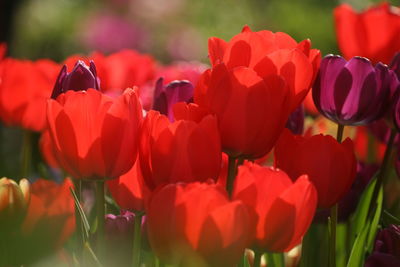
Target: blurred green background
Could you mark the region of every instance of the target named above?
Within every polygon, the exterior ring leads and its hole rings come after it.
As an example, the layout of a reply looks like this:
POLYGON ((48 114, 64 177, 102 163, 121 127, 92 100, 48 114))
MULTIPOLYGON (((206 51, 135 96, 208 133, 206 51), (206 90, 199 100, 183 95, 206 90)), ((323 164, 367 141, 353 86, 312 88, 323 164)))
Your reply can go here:
MULTIPOLYGON (((332 11, 340 2, 347 2, 357 9, 362 9, 380 1, 352 0, 344 1, 298 0, 133 0, 5 0, 0 5, 2 25, 0 29, 2 40, 9 42, 9 54, 14 57, 35 59, 44 57, 61 61, 70 54, 85 53, 96 50, 108 53, 124 48, 132 48, 151 54, 161 62, 167 63, 173 60, 199 60, 207 63, 207 38, 214 35, 227 40, 240 31, 246 23, 254 30, 266 29, 286 32, 298 41, 310 37, 315 48, 321 49, 323 54, 338 52, 334 33, 332 11)), ((399 5, 399 1, 389 1, 393 5, 399 5)))

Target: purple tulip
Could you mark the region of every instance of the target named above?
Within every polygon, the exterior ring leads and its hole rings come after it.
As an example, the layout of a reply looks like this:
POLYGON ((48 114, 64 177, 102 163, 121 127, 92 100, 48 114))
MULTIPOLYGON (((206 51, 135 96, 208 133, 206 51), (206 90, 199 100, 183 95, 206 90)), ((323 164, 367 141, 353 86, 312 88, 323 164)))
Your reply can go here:
POLYGON ((67 67, 65 64, 62 68, 58 76, 54 87, 52 93, 51 98, 56 99, 58 95, 62 94, 69 90, 79 91, 84 90, 91 88, 99 90, 100 88, 99 84, 99 80, 94 62, 90 60, 90 67, 86 65, 82 60, 78 60, 75 65, 73 69, 69 74, 67 71, 67 67))
POLYGON ((163 78, 159 78, 156 83, 156 87, 154 93, 153 110, 156 110, 168 117, 170 121, 174 121, 174 118, 172 109, 174 104, 180 102, 193 102, 193 97, 194 87, 189 81, 185 80, 179 80, 173 81, 167 85, 165 87, 163 83, 163 78))
POLYGON ((290 115, 286 124, 286 128, 288 128, 292 133, 296 135, 300 135, 303 134, 304 126, 304 121, 305 113, 303 105, 301 105, 295 109, 290 115))
MULTIPOLYGON (((106 253, 106 257, 103 258, 106 260, 106 266, 128 266, 132 259, 132 247, 134 235, 134 224, 135 214, 131 212, 127 211, 121 211, 120 215, 107 214, 105 217, 105 223, 106 253)), ((142 245, 146 240, 144 229, 145 216, 143 216, 141 225, 142 235, 142 245)))
POLYGON ((380 118, 385 114, 390 104, 391 88, 396 81, 393 81, 396 77, 393 72, 386 65, 379 63, 374 67, 368 59, 361 57, 355 57, 347 61, 340 56, 328 55, 321 61, 320 69, 313 87, 313 99, 317 108, 324 116, 337 123, 344 125, 364 125, 380 118))
POLYGON ((387 228, 383 229, 377 234, 373 253, 368 257, 366 261, 365 266, 371 267, 378 266, 400 266, 400 226, 395 225, 391 225, 387 228))

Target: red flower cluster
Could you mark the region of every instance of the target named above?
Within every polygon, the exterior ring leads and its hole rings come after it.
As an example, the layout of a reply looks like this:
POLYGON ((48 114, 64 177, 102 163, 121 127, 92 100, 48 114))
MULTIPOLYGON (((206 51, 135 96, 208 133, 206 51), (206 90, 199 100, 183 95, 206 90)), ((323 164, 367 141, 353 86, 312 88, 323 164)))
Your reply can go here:
POLYGON ((203 74, 195 90, 195 102, 208 109, 218 117, 222 146, 225 152, 234 157, 241 156, 248 158, 258 158, 269 152, 284 128, 289 115, 301 102, 305 97, 310 88, 319 64, 320 54, 318 50, 310 49, 310 40, 305 40, 298 43, 285 33, 274 33, 267 31, 253 32, 246 26, 241 33, 237 35, 228 42, 215 38, 209 39, 209 55, 213 67, 203 74))

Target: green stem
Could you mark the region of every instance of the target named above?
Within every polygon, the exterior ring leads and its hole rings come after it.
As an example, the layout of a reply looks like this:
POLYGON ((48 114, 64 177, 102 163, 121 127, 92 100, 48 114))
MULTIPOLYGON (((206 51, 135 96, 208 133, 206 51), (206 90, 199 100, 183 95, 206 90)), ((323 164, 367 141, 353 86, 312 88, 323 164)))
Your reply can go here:
POLYGON ((143 213, 138 211, 139 212, 135 212, 134 225, 134 230, 133 249, 133 255, 132 266, 135 267, 139 267, 140 265, 141 242, 141 229, 143 213))
POLYGON ((390 164, 391 154, 392 154, 394 141, 397 134, 397 130, 392 128, 391 131, 388 143, 387 144, 382 164, 379 173, 377 177, 377 181, 372 195, 371 201, 371 205, 369 209, 368 218, 372 217, 376 208, 376 202, 378 195, 379 191, 385 180, 385 179, 388 175, 389 168, 390 164))
POLYGON ((21 162, 21 178, 27 178, 30 172, 30 168, 32 152, 32 134, 29 130, 25 130, 23 133, 22 153, 21 162))
MULTIPOLYGON (((79 241, 78 248, 79 246, 78 252, 80 253, 86 241, 86 240, 83 227, 82 219, 77 207, 75 205, 75 215, 76 229, 76 233, 78 237, 79 241)), ((78 179, 73 180, 76 191, 75 190, 80 205, 81 203, 82 205, 82 198, 81 194, 82 180, 78 179)), ((81 255, 79 253, 79 259, 81 255)))
POLYGON ((329 244, 329 265, 327 266, 333 267, 337 266, 336 265, 336 234, 337 222, 338 210, 338 206, 336 203, 330 210, 329 230, 330 235, 329 244))
POLYGON ((234 180, 236 176, 236 158, 229 156, 228 159, 228 172, 226 185, 226 189, 227 191, 229 196, 231 197, 233 189, 234 180))
MULTIPOLYGON (((336 237, 338 210, 338 206, 336 203, 330 210, 330 217, 328 221, 329 225, 329 245, 328 266, 330 267, 335 267, 336 265, 336 237)), ((339 124, 338 123, 337 134, 336 138, 338 143, 342 143, 344 129, 344 125, 339 124)))
POLYGON ((96 182, 96 198, 97 220, 97 232, 96 230, 97 238, 97 254, 100 258, 102 254, 103 255, 104 255, 105 235, 104 228, 105 230, 105 206, 104 185, 104 181, 102 180, 96 182))
POLYGON ((263 254, 262 252, 258 250, 254 250, 254 262, 253 267, 261 267, 261 259, 263 254))
POLYGON ((313 248, 312 237, 311 238, 312 233, 311 232, 313 225, 311 225, 309 229, 303 238, 302 243, 301 250, 300 267, 305 267, 310 266, 310 255, 313 248))
POLYGON ((343 138, 344 126, 345 125, 338 124, 337 132, 337 136, 336 138, 339 144, 340 143, 341 143, 343 138))

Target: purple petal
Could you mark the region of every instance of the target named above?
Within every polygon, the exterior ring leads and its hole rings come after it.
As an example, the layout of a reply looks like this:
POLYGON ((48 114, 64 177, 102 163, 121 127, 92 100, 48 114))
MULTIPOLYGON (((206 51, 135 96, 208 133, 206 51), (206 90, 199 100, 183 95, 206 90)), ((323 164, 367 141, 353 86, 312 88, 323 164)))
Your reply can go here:
POLYGON ((335 103, 334 93, 335 87, 334 87, 337 77, 344 67, 347 62, 342 57, 338 56, 330 55, 326 55, 321 62, 320 69, 315 83, 313 87, 313 99, 316 106, 319 111, 326 116, 331 119, 336 110, 335 103))
POLYGON ((51 97, 52 99, 56 99, 58 95, 59 95, 64 92, 63 91, 62 85, 65 78, 67 74, 67 67, 68 66, 64 65, 61 70, 56 80, 56 82, 53 89, 51 97))
POLYGON ((192 101, 193 97, 194 89, 193 85, 188 81, 186 80, 177 81, 179 80, 171 82, 167 85, 165 89, 166 97, 168 105, 168 116, 171 121, 173 121, 173 113, 172 109, 174 105, 175 104, 179 102, 188 102, 192 101))
MULTIPOLYGON (((374 68, 368 59, 360 57, 354 57, 346 64, 345 68, 351 75, 351 87, 343 88, 342 93, 342 97, 345 97, 344 102, 342 107, 337 106, 338 110, 341 114, 343 121, 349 121, 351 125, 353 123, 352 119, 360 112, 364 111, 369 108, 372 103, 372 100, 376 97, 378 88, 377 87, 376 73, 374 68)), ((336 88, 339 92, 341 83, 339 82, 336 88)))
POLYGON ((64 92, 68 90, 72 90, 76 91, 85 90, 92 88, 97 89, 97 80, 96 78, 89 68, 84 62, 79 60, 76 64, 74 68, 67 76, 64 80, 63 82, 63 86, 64 92))

